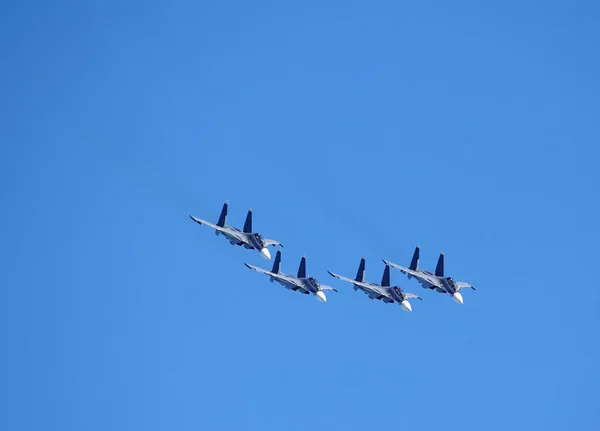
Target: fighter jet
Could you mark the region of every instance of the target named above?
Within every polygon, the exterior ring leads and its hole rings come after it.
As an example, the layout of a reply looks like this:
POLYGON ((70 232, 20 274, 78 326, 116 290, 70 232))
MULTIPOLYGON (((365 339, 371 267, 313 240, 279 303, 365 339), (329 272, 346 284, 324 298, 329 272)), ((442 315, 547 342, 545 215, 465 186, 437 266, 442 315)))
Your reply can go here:
POLYGON ((343 276, 327 271, 330 275, 341 280, 353 283, 353 287, 355 291, 360 289, 372 299, 382 300, 386 303, 399 303, 402 308, 408 312, 412 312, 412 308, 408 299, 414 298, 422 300, 422 298, 414 294, 405 292, 398 286, 390 286, 390 267, 386 265, 382 278, 381 285, 376 284, 365 280, 365 257, 362 256, 356 278, 352 280, 343 276))
POLYGON ((451 295, 454 300, 459 304, 463 304, 463 297, 459 291, 465 288, 469 288, 476 290, 473 286, 465 282, 455 281, 453 278, 444 276, 444 253, 440 253, 435 272, 434 274, 426 270, 420 269, 418 266, 420 254, 420 249, 418 245, 415 249, 409 268, 384 260, 382 261, 387 265, 394 267, 398 269, 409 278, 415 277, 424 288, 451 295))
POLYGON ((244 226, 242 231, 226 224, 226 220, 228 209, 228 203, 225 202, 216 225, 204 220, 194 217, 190 215, 190 218, 199 224, 204 224, 214 229, 216 235, 223 234, 226 239, 233 245, 243 246, 244 248, 256 250, 267 259, 271 260, 271 254, 267 247, 271 245, 283 247, 283 245, 277 241, 269 239, 263 238, 261 234, 252 231, 252 211, 251 207, 248 211, 244 226))
POLYGON ((296 278, 292 275, 287 274, 280 272, 281 258, 281 251, 278 250, 275 259, 273 267, 270 272, 249 264, 245 263, 247 267, 256 271, 266 274, 270 276, 270 282, 276 281, 284 287, 293 291, 297 291, 304 294, 313 294, 319 300, 325 303, 327 299, 323 291, 330 290, 338 292, 335 288, 329 286, 321 285, 315 277, 306 277, 306 258, 302 256, 296 278))

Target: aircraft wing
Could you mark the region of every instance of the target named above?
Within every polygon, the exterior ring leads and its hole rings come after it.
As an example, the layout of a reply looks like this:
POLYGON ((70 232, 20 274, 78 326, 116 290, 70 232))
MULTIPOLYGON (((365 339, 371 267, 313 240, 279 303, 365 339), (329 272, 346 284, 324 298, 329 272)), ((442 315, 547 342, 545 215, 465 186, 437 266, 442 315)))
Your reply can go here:
POLYGON ((276 246, 278 245, 283 248, 285 246, 279 242, 275 240, 269 239, 264 239, 264 242, 266 246, 272 245, 276 246))
POLYGON ((296 279, 285 274, 271 272, 246 263, 244 263, 246 267, 262 273, 267 275, 279 281, 287 284, 291 290, 299 290, 306 291, 306 289, 302 283, 302 282, 296 279))
POLYGON ((194 217, 190 215, 190 218, 197 223, 201 225, 206 225, 216 230, 229 236, 233 237, 239 241, 246 243, 247 242, 245 237, 236 231, 232 229, 228 229, 227 227, 221 227, 207 221, 194 217))
POLYGON ((321 285, 321 290, 330 290, 335 292, 339 292, 338 291, 336 288, 329 286, 325 285, 321 285))
POLYGON ((425 288, 440 287, 442 286, 440 282, 435 278, 421 272, 415 271, 397 264, 384 260, 383 260, 385 264, 391 266, 400 270, 404 274, 406 274, 416 278, 425 288))
POLYGON ((245 266, 251 269, 264 274, 274 277, 279 277, 279 274, 276 274, 272 272, 268 271, 250 264, 244 263, 245 266))
POLYGON ((334 277, 347 282, 351 283, 360 288, 364 291, 371 297, 377 299, 381 299, 388 298, 387 292, 383 289, 379 289, 369 284, 350 279, 346 277, 328 271, 328 273, 334 277))
POLYGON ((419 296, 415 294, 409 293, 404 292, 404 297, 407 299, 418 299, 422 301, 424 299, 419 296))
POLYGON ((201 225, 203 224, 208 226, 212 228, 220 231, 223 232, 224 230, 223 228, 207 221, 200 219, 190 215, 190 218, 197 223, 201 225))
POLYGON ((457 291, 459 291, 462 289, 466 288, 470 288, 474 290, 476 290, 473 286, 468 283, 464 282, 456 282, 457 291))
POLYGON ((356 281, 340 275, 327 271, 329 274, 335 278, 355 284, 356 283, 358 283, 356 281))

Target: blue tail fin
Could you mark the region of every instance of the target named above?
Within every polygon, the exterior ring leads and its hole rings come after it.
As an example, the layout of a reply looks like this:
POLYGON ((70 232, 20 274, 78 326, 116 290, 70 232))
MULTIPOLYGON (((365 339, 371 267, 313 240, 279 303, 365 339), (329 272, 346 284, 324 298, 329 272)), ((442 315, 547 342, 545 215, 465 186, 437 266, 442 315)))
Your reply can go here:
POLYGON ((438 260, 435 272, 435 276, 442 277, 444 277, 444 253, 441 253, 438 260))
POLYGON ((281 252, 282 251, 278 250, 276 255, 274 263, 272 269, 272 273, 278 274, 280 270, 281 258, 281 252))
POLYGON ((419 259, 420 255, 420 249, 418 245, 415 249, 411 262, 409 269, 416 271, 418 268, 419 259))
POLYGON ((362 256, 358 271, 356 276, 355 281, 363 282, 364 281, 365 269, 365 258, 363 257, 362 256))
POLYGON ((252 209, 249 209, 247 215, 244 226, 243 231, 245 233, 252 233, 252 209))
POLYGON ((302 256, 297 275, 298 278, 306 278, 306 260, 304 256, 302 256))
POLYGON ((390 286, 390 269, 389 265, 386 265, 384 271, 381 283, 381 286, 390 286))
POLYGON ((228 211, 228 204, 226 201, 223 205, 220 215, 219 220, 218 218, 217 226, 224 227, 226 223, 226 219, 228 211))

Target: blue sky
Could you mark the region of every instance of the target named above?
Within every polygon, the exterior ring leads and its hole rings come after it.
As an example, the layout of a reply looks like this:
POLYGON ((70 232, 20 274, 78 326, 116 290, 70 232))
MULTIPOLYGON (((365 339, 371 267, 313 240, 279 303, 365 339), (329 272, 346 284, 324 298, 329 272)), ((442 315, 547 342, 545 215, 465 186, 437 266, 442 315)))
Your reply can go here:
POLYGON ((267 430, 456 429, 598 429, 600 296, 595 275, 598 264, 600 94, 599 7, 597 2, 380 2, 56 2, 34 1, 5 3, 1 17, 0 177, 2 181, 0 334, 3 348, 0 428, 14 430, 267 430), (253 207, 255 229, 284 243, 282 269, 293 274, 305 254, 309 274, 340 289, 325 304, 277 286, 242 264, 271 265, 258 254, 232 246, 187 218, 190 214, 215 221, 224 200, 230 203, 229 222, 241 227, 248 207, 253 207), (407 265, 415 245, 421 245, 421 265, 432 270, 439 252, 446 252, 446 272, 479 288, 465 293, 463 306, 392 271, 392 282, 423 296, 409 315, 397 306, 374 301, 326 274, 328 270, 353 277, 361 256, 367 257, 367 279, 380 282, 384 259, 407 265))

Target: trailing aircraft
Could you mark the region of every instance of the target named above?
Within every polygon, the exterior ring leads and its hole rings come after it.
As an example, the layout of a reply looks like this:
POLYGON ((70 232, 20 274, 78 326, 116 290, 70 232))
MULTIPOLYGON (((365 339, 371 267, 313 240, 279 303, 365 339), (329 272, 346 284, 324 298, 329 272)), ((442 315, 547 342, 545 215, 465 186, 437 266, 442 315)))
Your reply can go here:
POLYGON ((359 289, 372 299, 380 300, 386 303, 392 303, 397 302, 405 311, 412 312, 412 307, 408 299, 416 298, 422 301, 422 298, 414 294, 405 292, 398 286, 390 286, 390 270, 389 265, 386 265, 380 285, 365 280, 365 257, 362 256, 356 278, 353 280, 329 271, 327 272, 335 278, 352 283, 355 291, 359 289))
POLYGON ((301 259, 297 274, 297 276, 283 273, 280 269, 281 261, 281 251, 278 249, 275 259, 274 264, 271 271, 267 271, 252 265, 244 263, 249 268, 262 273, 268 275, 271 283, 275 281, 290 290, 299 292, 303 294, 313 294, 319 300, 325 303, 327 299, 323 291, 330 290, 338 292, 335 288, 329 286, 321 285, 315 277, 307 277, 306 270, 306 259, 303 255, 301 259))

